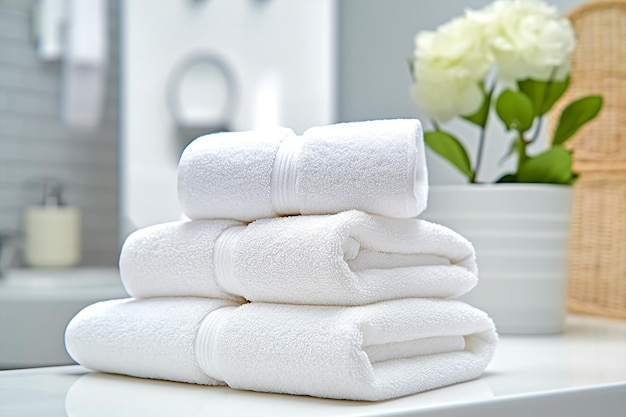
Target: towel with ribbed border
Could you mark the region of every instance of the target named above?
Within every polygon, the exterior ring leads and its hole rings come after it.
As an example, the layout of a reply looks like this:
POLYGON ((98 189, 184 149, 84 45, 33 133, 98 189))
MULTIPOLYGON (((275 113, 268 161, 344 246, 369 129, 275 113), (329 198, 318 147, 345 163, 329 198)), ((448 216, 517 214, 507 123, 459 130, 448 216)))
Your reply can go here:
POLYGON ((119 264, 122 281, 128 293, 135 298, 170 296, 199 296, 252 301, 331 305, 354 305, 405 297, 431 297, 446 298, 460 296, 474 287, 477 281, 477 269, 474 248, 468 240, 446 227, 418 219, 393 219, 352 210, 333 215, 295 216, 257 220, 247 225, 231 220, 215 220, 165 223, 138 230, 128 237, 122 247, 119 264))
POLYGON ((474 379, 481 375, 494 354, 497 338, 492 321, 486 314, 460 301, 432 299, 403 299, 350 307, 250 303, 239 306, 224 300, 179 297, 138 300, 129 299, 100 302, 85 308, 72 319, 66 330, 66 347, 73 360, 90 369, 139 377, 212 385, 226 384, 235 389, 357 400, 384 400, 474 379))
POLYGON ((298 137, 291 129, 281 128, 241 132, 224 132, 202 136, 191 142, 181 156, 178 168, 178 196, 182 212, 191 219, 233 219, 246 221, 283 215, 331 214, 353 209, 396 218, 408 218, 416 216, 426 208, 428 184, 422 129, 419 121, 414 119, 396 119, 346 123, 310 128, 298 137))

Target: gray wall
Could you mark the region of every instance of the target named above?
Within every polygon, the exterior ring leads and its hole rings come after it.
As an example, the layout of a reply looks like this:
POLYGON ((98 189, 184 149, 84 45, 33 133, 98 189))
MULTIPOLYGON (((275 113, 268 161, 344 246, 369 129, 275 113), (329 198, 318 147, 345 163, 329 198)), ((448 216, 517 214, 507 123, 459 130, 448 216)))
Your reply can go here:
POLYGON ((118 75, 117 71, 118 41, 118 0, 110 0, 110 63, 107 84, 106 108, 102 125, 97 131, 85 133, 67 128, 59 120, 59 108, 61 88, 60 63, 43 63, 36 57, 31 36, 31 15, 33 0, 0 0, 0 230, 20 230, 24 205, 38 201, 40 193, 37 188, 24 185, 28 180, 44 177, 54 177, 68 183, 66 195, 68 202, 79 207, 83 215, 83 266, 116 265, 118 250, 117 226, 118 182, 118 108, 117 101, 118 75))
POLYGON ((409 87, 411 82, 408 60, 413 57, 414 37, 419 30, 433 29, 453 16, 461 14, 465 7, 479 7, 488 3, 488 0, 442 0, 433 2, 422 0, 339 0, 340 21, 339 28, 339 120, 346 121, 380 118, 416 117, 417 111, 409 96, 409 87))

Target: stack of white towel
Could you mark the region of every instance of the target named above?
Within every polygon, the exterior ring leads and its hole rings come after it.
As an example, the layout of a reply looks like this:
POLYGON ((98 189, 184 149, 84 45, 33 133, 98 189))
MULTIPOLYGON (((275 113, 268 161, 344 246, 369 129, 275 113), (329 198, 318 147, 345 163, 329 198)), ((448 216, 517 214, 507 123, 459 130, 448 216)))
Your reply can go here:
POLYGON ((473 247, 466 239, 445 227, 414 218, 427 206, 427 175, 421 126, 417 120, 383 120, 314 127, 298 137, 289 129, 214 134, 198 138, 188 146, 179 160, 179 202, 189 221, 160 224, 136 231, 127 238, 120 255, 120 274, 131 299, 102 302, 85 308, 71 321, 66 330, 66 349, 77 362, 91 369, 134 376, 211 385, 226 385, 239 389, 357 400, 385 400, 480 377, 493 355, 497 338, 493 323, 485 313, 452 298, 465 294, 477 283, 477 269, 473 247))

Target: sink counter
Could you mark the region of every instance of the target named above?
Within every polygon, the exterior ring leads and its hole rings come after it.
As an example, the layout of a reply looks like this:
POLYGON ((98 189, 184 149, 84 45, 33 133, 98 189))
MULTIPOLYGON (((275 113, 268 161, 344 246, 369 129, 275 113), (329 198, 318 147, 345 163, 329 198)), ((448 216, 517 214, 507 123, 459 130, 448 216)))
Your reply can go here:
POLYGON ((74 363, 65 351, 63 336, 65 327, 71 318, 84 307, 95 302, 108 299, 127 297, 116 268, 33 269, 9 269, 5 276, 0 277, 0 369, 24 367, 70 364, 74 363))

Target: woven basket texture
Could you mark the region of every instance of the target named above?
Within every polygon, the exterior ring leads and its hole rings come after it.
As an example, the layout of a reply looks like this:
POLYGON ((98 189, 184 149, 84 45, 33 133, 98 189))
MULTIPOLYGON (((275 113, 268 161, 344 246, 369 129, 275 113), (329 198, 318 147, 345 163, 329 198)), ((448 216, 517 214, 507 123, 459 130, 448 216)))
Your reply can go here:
POLYGON ((559 115, 564 106, 579 97, 591 94, 602 94, 604 101, 604 107, 598 118, 585 126, 568 143, 575 151, 575 169, 584 171, 591 170, 605 170, 626 169, 626 92, 626 0, 606 0, 586 3, 569 13, 569 17, 572 22, 578 38, 577 46, 572 56, 572 78, 570 86, 563 98, 555 106, 553 113, 559 115))
POLYGON ((585 172, 579 179, 574 187, 574 202, 570 246, 568 288, 568 307, 573 312, 626 319, 626 171, 585 172))
MULTIPOLYGON (((571 235, 568 287, 568 304, 570 311, 574 312, 626 319, 626 0, 600 0, 583 4, 568 14, 578 37, 578 43, 572 57, 571 85, 565 95, 555 106, 552 115, 558 115, 565 106, 577 98, 591 94, 601 94, 604 99, 604 106, 598 118, 585 126, 567 143, 574 152, 574 169, 581 175, 574 188, 574 202, 571 235)), ((558 119, 554 116, 550 121, 553 130, 558 119)))

